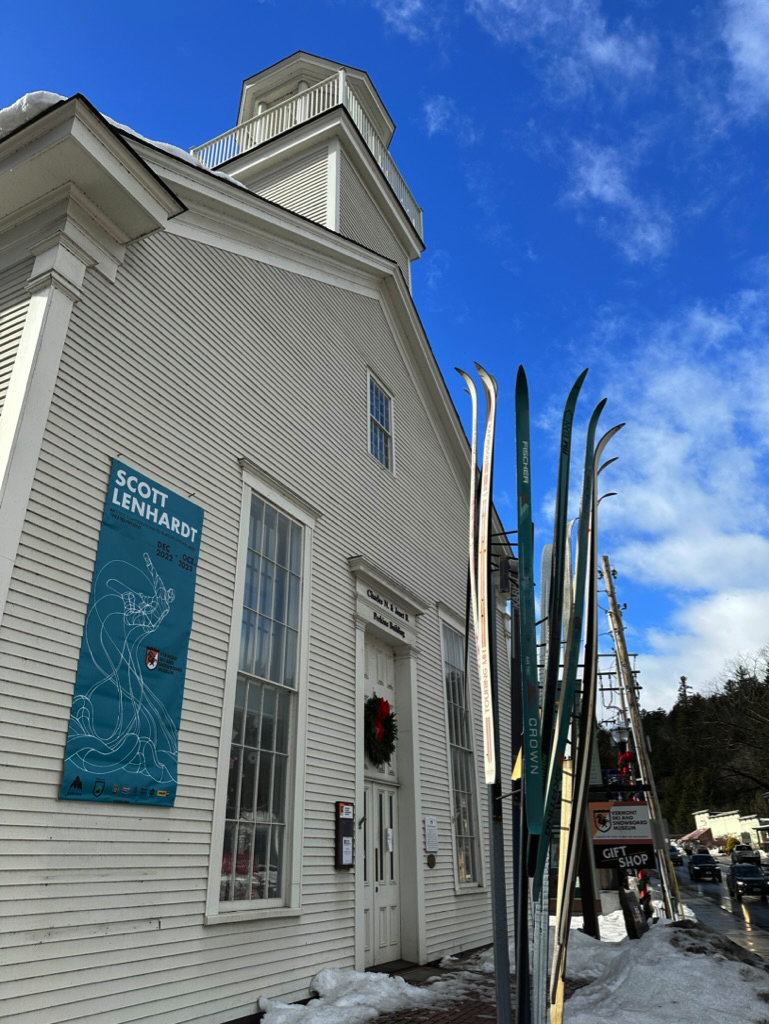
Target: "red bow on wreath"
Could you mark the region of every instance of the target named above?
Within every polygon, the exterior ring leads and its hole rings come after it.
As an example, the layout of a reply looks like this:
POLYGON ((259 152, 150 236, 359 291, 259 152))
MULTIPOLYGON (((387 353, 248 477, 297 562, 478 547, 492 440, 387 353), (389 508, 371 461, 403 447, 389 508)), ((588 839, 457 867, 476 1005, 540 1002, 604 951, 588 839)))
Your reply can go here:
POLYGON ((364 738, 366 755, 371 763, 377 767, 389 762, 395 747, 395 742, 397 731, 396 717, 388 701, 374 693, 365 701, 364 710, 364 738))
POLYGON ((388 701, 380 697, 376 713, 375 732, 376 741, 380 743, 383 742, 385 734, 385 721, 390 714, 390 705, 388 701))

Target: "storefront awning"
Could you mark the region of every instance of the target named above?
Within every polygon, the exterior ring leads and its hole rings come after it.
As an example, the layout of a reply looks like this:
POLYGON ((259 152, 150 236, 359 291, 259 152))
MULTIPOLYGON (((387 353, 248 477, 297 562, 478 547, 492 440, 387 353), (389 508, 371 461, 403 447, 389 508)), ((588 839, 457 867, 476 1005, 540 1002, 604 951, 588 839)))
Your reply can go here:
POLYGON ((684 836, 680 837, 679 842, 700 840, 704 842, 707 840, 712 841, 712 835, 710 827, 705 829, 697 829, 684 836))

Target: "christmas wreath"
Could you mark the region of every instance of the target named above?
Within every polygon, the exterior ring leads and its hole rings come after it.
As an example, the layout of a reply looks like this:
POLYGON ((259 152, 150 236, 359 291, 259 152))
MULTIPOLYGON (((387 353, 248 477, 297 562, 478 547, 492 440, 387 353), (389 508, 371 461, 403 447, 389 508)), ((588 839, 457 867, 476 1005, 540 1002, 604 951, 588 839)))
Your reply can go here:
POLYGON ((388 701, 375 693, 365 701, 364 710, 364 729, 365 751, 368 760, 377 767, 389 762, 395 747, 395 740, 397 736, 397 725, 394 713, 391 709, 388 701))

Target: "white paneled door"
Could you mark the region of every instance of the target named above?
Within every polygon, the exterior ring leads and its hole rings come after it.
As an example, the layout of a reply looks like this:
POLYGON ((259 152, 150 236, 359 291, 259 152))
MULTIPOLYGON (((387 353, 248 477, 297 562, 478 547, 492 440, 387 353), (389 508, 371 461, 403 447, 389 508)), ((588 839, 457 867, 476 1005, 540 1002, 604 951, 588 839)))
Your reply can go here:
POLYGON ((365 965, 369 967, 401 959, 398 838, 397 787, 372 782, 366 782, 364 798, 364 909, 365 965))

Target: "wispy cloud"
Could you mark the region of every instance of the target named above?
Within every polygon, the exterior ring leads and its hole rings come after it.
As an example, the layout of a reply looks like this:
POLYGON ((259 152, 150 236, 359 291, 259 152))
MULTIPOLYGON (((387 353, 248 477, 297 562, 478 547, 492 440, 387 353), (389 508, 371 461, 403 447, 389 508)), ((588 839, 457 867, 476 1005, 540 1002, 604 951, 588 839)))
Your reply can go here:
POLYGON ((731 80, 729 95, 733 108, 744 117, 765 113, 767 104, 767 71, 769 64, 769 46, 767 40, 767 9, 764 0, 726 0, 721 33, 731 64, 731 80))
POLYGON ((718 307, 697 302, 661 323, 613 315, 597 334, 593 359, 615 409, 629 424, 614 447, 621 460, 611 468, 611 489, 620 492, 603 510, 603 534, 619 572, 637 583, 666 594, 674 609, 667 626, 637 635, 644 649, 642 680, 649 693, 647 705, 659 703, 682 673, 700 688, 717 674, 725 659, 737 653, 754 651, 767 642, 769 615, 767 579, 766 424, 768 400, 764 368, 766 360, 766 296, 764 290, 745 289, 718 307))
POLYGON ((724 591, 688 602, 672 616, 667 630, 650 630, 643 636, 646 649, 637 663, 640 670, 643 706, 650 709, 660 706, 671 707, 680 676, 685 675, 697 691, 706 692, 719 677, 725 665, 737 659, 748 659, 756 654, 766 642, 768 606, 766 591, 756 588, 724 591))
POLYGON ((629 17, 612 28, 601 12, 599 0, 468 0, 467 9, 493 38, 501 44, 514 42, 531 47, 546 69, 548 77, 570 96, 581 96, 596 81, 635 83, 651 81, 657 62, 657 41, 653 34, 638 30, 629 17))
POLYGON ((396 32, 404 36, 413 42, 423 42, 430 38, 442 26, 444 18, 443 4, 437 0, 372 0, 374 8, 380 12, 386 23, 396 32))
POLYGON ((427 100, 423 106, 426 128, 429 136, 443 134, 450 135, 459 145, 466 146, 472 145, 480 140, 482 133, 469 116, 460 112, 455 101, 450 97, 443 95, 436 95, 427 100))
POLYGON ((633 162, 631 147, 621 151, 615 147, 577 141, 573 143, 572 160, 572 186, 567 195, 568 201, 583 209, 596 212, 596 224, 600 232, 612 240, 630 262, 643 262, 659 258, 667 252, 673 242, 673 227, 671 218, 657 200, 644 199, 632 189, 629 180, 633 162))
POLYGON ((451 255, 446 249, 435 249, 427 252, 420 262, 422 272, 428 288, 433 291, 442 286, 445 276, 451 265, 451 255))

